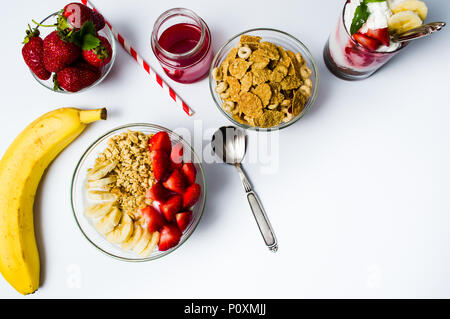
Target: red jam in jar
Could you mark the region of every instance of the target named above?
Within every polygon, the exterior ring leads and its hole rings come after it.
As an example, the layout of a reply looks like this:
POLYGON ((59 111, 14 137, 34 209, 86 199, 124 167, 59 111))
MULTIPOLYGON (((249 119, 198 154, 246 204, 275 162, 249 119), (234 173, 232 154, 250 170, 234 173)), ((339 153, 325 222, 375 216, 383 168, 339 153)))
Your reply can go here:
POLYGON ((211 37, 209 29, 203 20, 190 10, 182 8, 175 8, 164 12, 157 20, 154 26, 151 39, 152 49, 154 53, 167 75, 175 81, 182 83, 192 83, 201 80, 207 76, 213 59, 213 53, 211 47, 211 37))

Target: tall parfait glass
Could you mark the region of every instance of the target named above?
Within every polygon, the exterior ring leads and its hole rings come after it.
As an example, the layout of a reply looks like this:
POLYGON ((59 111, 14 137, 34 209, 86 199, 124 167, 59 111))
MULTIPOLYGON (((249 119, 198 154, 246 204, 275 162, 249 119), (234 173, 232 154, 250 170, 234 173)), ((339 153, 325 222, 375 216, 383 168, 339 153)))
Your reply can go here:
POLYGON ((330 71, 338 77, 347 80, 359 80, 364 79, 370 76, 396 55, 401 49, 405 47, 407 43, 399 45, 398 48, 392 51, 373 51, 366 48, 356 41, 351 35, 345 23, 345 12, 348 1, 345 1, 336 28, 331 34, 324 48, 323 53, 324 61, 330 71))

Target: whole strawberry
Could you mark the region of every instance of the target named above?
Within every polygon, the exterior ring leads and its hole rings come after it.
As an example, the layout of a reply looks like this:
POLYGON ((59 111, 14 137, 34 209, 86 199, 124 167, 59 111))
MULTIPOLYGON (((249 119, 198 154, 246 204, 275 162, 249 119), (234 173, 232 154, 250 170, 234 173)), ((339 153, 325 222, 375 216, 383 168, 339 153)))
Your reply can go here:
MULTIPOLYGON (((105 21, 102 15, 94 11, 88 7, 80 3, 70 3, 66 5, 62 11, 62 16, 67 23, 66 27, 79 29, 86 21, 90 21, 94 23, 96 31, 103 29, 105 25, 105 21)), ((60 20, 59 22, 60 26, 62 25, 60 20)))
POLYGON ((101 43, 93 49, 87 50, 82 50, 82 55, 85 61, 94 66, 100 68, 105 65, 109 63, 111 60, 112 53, 112 49, 110 44, 106 38, 102 36, 97 36, 101 43))
POLYGON ((30 30, 27 30, 27 35, 22 43, 25 43, 22 49, 22 54, 26 64, 37 77, 42 80, 46 80, 50 78, 51 74, 48 70, 46 70, 44 65, 43 58, 43 39, 39 36, 39 32, 37 29, 31 30, 31 27, 30 30))
POLYGON ((46 69, 51 72, 57 72, 61 70, 67 66, 71 64, 79 58, 81 54, 81 49, 76 44, 62 40, 59 35, 58 31, 54 31, 46 36, 43 42, 43 61, 46 69))
POLYGON ((99 79, 100 75, 100 72, 96 72, 86 67, 75 66, 71 66, 65 68, 58 72, 56 78, 55 87, 58 87, 70 92, 77 92, 84 88, 89 86, 99 79))

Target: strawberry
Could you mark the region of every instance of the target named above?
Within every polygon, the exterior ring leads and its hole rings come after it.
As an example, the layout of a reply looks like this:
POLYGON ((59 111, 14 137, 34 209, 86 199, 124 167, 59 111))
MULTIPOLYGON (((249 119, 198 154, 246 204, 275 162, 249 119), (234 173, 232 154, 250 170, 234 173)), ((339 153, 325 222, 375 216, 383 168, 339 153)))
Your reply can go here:
POLYGON ((152 162, 153 172, 156 180, 158 181, 163 179, 170 171, 170 161, 169 156, 166 152, 162 151, 153 151, 150 153, 150 157, 152 162))
POLYGON ((373 30, 374 29, 368 29, 368 30, 366 34, 367 36, 377 40, 383 45, 385 46, 389 46, 390 44, 390 37, 389 32, 387 26, 386 28, 382 28, 373 30))
POLYGON ((161 213, 157 211, 154 207, 150 206, 148 206, 142 209, 141 208, 141 213, 144 217, 148 230, 152 233, 161 229, 165 223, 165 220, 161 213))
POLYGON ((178 143, 173 147, 170 155, 172 167, 174 169, 178 169, 182 167, 183 155, 183 145, 182 143, 178 143))
POLYGON ((183 198, 183 208, 185 209, 190 207, 194 205, 198 200, 200 196, 201 190, 201 186, 197 183, 193 183, 195 184, 190 185, 185 191, 182 196, 183 198))
POLYGON ((43 40, 39 35, 39 31, 36 29, 31 30, 31 27, 30 30, 27 30, 27 35, 23 41, 24 45, 22 49, 22 55, 26 64, 30 69, 38 78, 42 80, 46 80, 50 78, 51 74, 48 70, 46 70, 44 65, 43 58, 43 40))
POLYGON ((101 70, 98 68, 92 65, 91 65, 82 59, 80 59, 75 62, 71 66, 89 70, 97 74, 98 74, 99 78, 101 75, 101 70))
POLYGON ((364 34, 360 33, 355 33, 353 36, 355 40, 359 43, 364 47, 369 50, 374 51, 380 46, 380 41, 379 41, 364 34))
MULTIPOLYGON (((66 27, 79 29, 87 21, 93 21, 96 31, 102 30, 105 25, 105 21, 102 15, 94 11, 88 7, 80 3, 69 3, 63 8, 61 18, 59 19, 65 19, 66 23, 66 27)), ((61 21, 58 21, 60 26, 61 26, 61 21)))
POLYGON ((92 49, 86 50, 82 50, 82 55, 85 61, 94 66, 100 68, 105 65, 109 63, 111 60, 112 53, 112 49, 110 44, 106 38, 102 36, 98 36, 99 41, 100 39, 100 44, 96 47, 92 49))
POLYGON ((63 41, 60 37, 58 31, 54 31, 46 36, 43 42, 43 60, 45 68, 50 72, 58 72, 78 59, 81 53, 81 49, 75 44, 70 42, 63 41))
POLYGON ((169 192, 163 186, 160 180, 159 182, 155 183, 151 188, 147 190, 146 195, 146 197, 152 200, 162 202, 166 200, 169 195, 169 192))
POLYGON ((172 148, 171 140, 167 132, 163 131, 160 131, 151 137, 149 141, 149 150, 152 151, 163 151, 170 155, 172 148))
POLYGON ((164 187, 170 190, 179 194, 180 194, 184 193, 187 183, 186 179, 183 173, 179 170, 174 170, 171 174, 167 179, 167 180, 163 182, 164 187))
POLYGON ((176 222, 180 231, 183 232, 187 227, 191 221, 192 219, 192 211, 185 211, 179 213, 175 215, 176 222))
POLYGON ((89 86, 99 79, 99 74, 91 70, 85 68, 79 67, 67 67, 56 73, 55 88, 61 88, 67 91, 72 92, 76 92, 84 88, 89 86))
POLYGON ((189 185, 193 184, 195 182, 196 178, 196 169, 193 163, 189 162, 188 163, 184 163, 181 169, 181 170, 186 178, 187 181, 189 185))
POLYGON ((100 13, 93 10, 92 11, 92 17, 91 19, 94 24, 97 31, 102 30, 105 26, 106 22, 104 18, 100 13))
POLYGON ((166 220, 170 222, 175 220, 175 215, 180 212, 180 211, 182 207, 182 196, 180 195, 173 195, 173 196, 169 198, 166 202, 162 203, 159 207, 164 216, 166 220))
POLYGON ((176 224, 172 223, 171 224, 167 224, 163 226, 160 232, 160 238, 158 247, 160 251, 164 251, 169 249, 177 245, 179 242, 181 238, 182 234, 180 230, 178 228, 176 224))

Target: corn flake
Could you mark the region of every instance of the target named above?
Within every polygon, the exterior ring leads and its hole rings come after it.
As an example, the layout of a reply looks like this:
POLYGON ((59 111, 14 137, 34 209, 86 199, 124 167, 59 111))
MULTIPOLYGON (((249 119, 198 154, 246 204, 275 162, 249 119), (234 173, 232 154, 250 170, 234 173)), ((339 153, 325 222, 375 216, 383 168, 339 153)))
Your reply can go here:
POLYGON ((246 115, 252 117, 256 117, 260 116, 263 112, 263 108, 262 103, 259 97, 256 95, 252 93, 248 92, 241 92, 239 96, 238 107, 239 105, 239 110, 246 115))
POLYGON ((252 72, 247 72, 242 78, 240 83, 241 87, 241 91, 244 92, 248 92, 252 86, 253 84, 253 77, 252 72))
POLYGON ((229 74, 237 79, 241 79, 246 73, 248 69, 252 63, 240 58, 236 58, 233 62, 232 61, 229 67, 229 74))
POLYGON ((264 107, 268 105, 269 105, 272 96, 272 92, 270 86, 266 83, 259 85, 251 91, 255 94, 260 98, 264 107))

